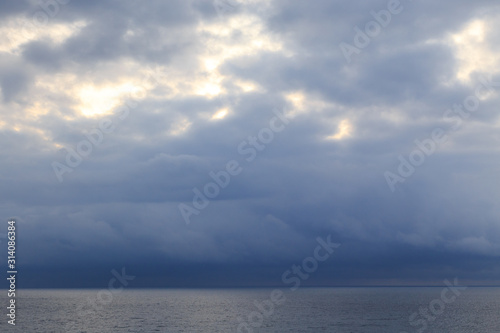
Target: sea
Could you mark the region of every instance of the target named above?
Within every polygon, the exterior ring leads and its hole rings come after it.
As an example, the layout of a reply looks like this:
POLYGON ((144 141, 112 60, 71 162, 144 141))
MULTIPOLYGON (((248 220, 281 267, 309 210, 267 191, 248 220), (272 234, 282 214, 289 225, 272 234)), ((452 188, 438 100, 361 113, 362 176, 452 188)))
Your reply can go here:
POLYGON ((274 288, 220 289, 127 289, 110 291, 105 289, 64 290, 60 289, 29 289, 17 291, 15 327, 8 323, 7 299, 3 301, 3 313, 0 325, 0 332, 97 332, 212 332, 216 333, 237 332, 292 332, 393 333, 428 332, 479 333, 500 332, 500 287, 471 287, 458 289, 446 287, 365 287, 361 288, 299 288, 295 290, 274 288))

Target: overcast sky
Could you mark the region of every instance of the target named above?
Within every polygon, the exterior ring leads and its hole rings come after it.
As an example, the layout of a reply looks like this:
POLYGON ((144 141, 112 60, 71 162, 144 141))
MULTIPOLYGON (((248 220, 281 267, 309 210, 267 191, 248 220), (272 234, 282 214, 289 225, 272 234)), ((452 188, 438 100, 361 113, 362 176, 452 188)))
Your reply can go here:
POLYGON ((3 220, 17 218, 19 287, 105 286, 113 269, 126 268, 128 274, 135 275, 134 286, 282 285, 282 273, 314 252, 318 236, 342 245, 306 282, 312 285, 383 284, 441 284, 444 278, 479 284, 500 284, 500 114, 500 5, 496 0, 344 1, 227 0, 111 1, 67 0, 21 1, 1 0, 0 5, 0 153, 1 169, 0 214, 3 220))

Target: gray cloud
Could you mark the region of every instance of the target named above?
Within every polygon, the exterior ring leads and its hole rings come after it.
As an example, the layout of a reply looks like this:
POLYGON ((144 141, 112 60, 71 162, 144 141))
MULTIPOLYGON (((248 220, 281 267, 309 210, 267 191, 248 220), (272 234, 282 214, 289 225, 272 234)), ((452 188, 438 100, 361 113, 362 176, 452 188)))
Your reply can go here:
MULTIPOLYGON (((2 170, 1 217, 18 217, 20 254, 24 259, 27 286, 50 286, 49 275, 43 273, 42 265, 60 273, 59 285, 76 286, 97 283, 100 274, 121 265, 138 269, 137 285, 269 285, 278 282, 283 268, 309 254, 316 237, 330 234, 342 247, 312 284, 376 284, 391 280, 403 284, 418 281, 438 281, 452 273, 476 284, 496 279, 500 242, 498 199, 498 86, 481 99, 478 110, 470 113, 458 130, 450 132, 453 122, 443 116, 447 109, 471 96, 482 78, 490 74, 498 81, 496 39, 498 6, 488 1, 402 2, 404 10, 348 64, 338 45, 343 42, 353 43, 355 25, 362 27, 373 18, 369 11, 387 8, 387 1, 349 3, 337 1, 292 2, 277 0, 244 3, 223 18, 204 1, 94 1, 71 1, 41 30, 12 49, 0 52, 0 84, 2 89, 0 158, 2 170), (208 173, 223 170, 229 160, 237 160, 244 169, 186 226, 178 207, 179 203, 192 204, 194 189, 213 181, 208 173), (392 193, 384 177, 384 171, 397 172, 400 155, 408 159, 418 140, 426 140, 437 127, 447 131, 449 138, 392 193), (51 163, 67 164, 68 151, 76 150, 105 117, 113 122, 113 133, 103 133, 102 141, 58 182, 51 163), (250 163, 237 146, 269 125, 275 108, 289 115, 290 121, 250 163), (485 29, 462 44, 454 44, 451 38, 476 21, 483 22, 485 29), (87 117, 83 110, 105 106, 109 112, 87 117), (485 52, 460 53, 469 44, 485 52), (134 104, 122 120, 119 107, 134 104), (218 120, 211 117, 225 107, 228 114, 218 120), (146 78, 151 71, 161 74, 158 82, 146 78), (145 93, 130 93, 130 87, 144 89, 145 93), (216 70, 210 68, 209 61, 218 61, 216 70)), ((2 10, 4 18, 29 17, 38 8, 25 6, 2 10)))

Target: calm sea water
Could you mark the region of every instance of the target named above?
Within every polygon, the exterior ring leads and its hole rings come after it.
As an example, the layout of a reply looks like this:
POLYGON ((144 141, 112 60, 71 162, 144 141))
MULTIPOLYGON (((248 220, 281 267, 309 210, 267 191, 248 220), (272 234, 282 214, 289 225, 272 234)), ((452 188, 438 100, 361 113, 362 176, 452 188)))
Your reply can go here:
POLYGON ((270 305, 272 289, 183 289, 127 290, 113 295, 99 290, 20 290, 17 300, 18 304, 16 326, 8 325, 5 306, 0 324, 0 332, 222 332, 262 332, 365 332, 370 333, 385 332, 438 332, 469 333, 500 332, 500 288, 467 288, 457 297, 449 291, 445 294, 447 302, 442 301, 442 287, 430 288, 304 288, 293 291, 282 289, 285 301, 259 311, 254 303, 270 305))

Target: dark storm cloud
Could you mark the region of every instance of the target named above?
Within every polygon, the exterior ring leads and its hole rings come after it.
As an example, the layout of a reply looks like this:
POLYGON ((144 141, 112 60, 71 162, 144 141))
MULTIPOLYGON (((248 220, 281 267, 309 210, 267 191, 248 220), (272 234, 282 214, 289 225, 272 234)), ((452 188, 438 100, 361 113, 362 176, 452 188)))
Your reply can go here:
MULTIPOLYGON (((98 286, 112 268, 126 267, 139 286, 179 286, 280 285, 282 272, 313 253, 316 238, 329 236, 342 246, 309 283, 326 285, 379 284, 390 280, 396 283, 434 283, 457 275, 475 283, 496 278, 500 241, 498 198, 498 87, 485 99, 456 132, 447 132, 449 141, 439 146, 393 194, 388 186, 383 172, 398 170, 399 154, 407 158, 415 147, 414 140, 426 140, 436 127, 448 131, 454 123, 442 117, 446 109, 472 95, 479 78, 497 70, 478 66, 468 82, 454 80, 461 65, 456 48, 442 40, 464 29, 473 19, 489 19, 499 10, 491 1, 466 2, 401 2, 405 9, 348 64, 338 44, 353 43, 355 25, 362 27, 373 18, 369 12, 387 9, 387 1, 349 3, 337 1, 249 3, 221 17, 209 1, 160 1, 70 1, 46 26, 86 21, 82 27, 62 42, 47 36, 23 41, 17 53, 1 53, 2 120, 12 125, 1 129, 2 184, 10 190, 1 193, 0 215, 19 219, 19 254, 23 259, 27 286, 98 286), (145 67, 165 66, 167 82, 180 82, 181 92, 171 97, 173 89, 159 84, 139 98, 124 120, 116 109, 109 117, 116 129, 104 135, 100 144, 59 182, 50 164, 55 161, 65 164, 69 148, 77 152, 79 143, 99 127, 102 116, 87 118, 78 114, 79 99, 71 85, 86 81, 100 85, 135 73, 121 61, 134 61, 145 67), (219 69, 227 96, 210 97, 191 93, 188 85, 210 74, 202 66, 207 32, 200 32, 201 27, 211 24, 227 26, 232 18, 243 14, 260 16, 267 35, 277 36, 283 44, 283 51, 261 50, 253 54, 242 53, 224 60, 219 69), (208 173, 223 170, 229 160, 237 160, 243 169, 187 226, 177 206, 181 203, 192 205, 193 190, 213 181, 208 173), (296 114, 251 163, 238 150, 239 145, 269 125, 275 110, 296 114), (41 77, 48 81, 70 72, 78 78, 55 90, 39 90, 41 77), (340 140, 328 140, 347 118, 352 134, 340 140), (49 111, 36 117, 32 110, 40 95, 46 96, 49 111), (297 91, 304 94, 303 111, 286 96, 297 91), (261 88, 243 93, 237 81, 250 80, 261 88), (209 118, 224 106, 231 109, 225 118, 213 122, 209 118), (43 269, 61 273, 55 283, 43 269), (184 132, 175 132, 184 120, 189 123, 184 132), (43 139, 35 129, 42 129, 47 137, 43 139), (179 80, 174 68, 184 73, 179 80)), ((495 27, 490 19, 490 33, 485 35, 486 44, 494 50, 495 27)), ((235 44, 245 39, 244 32, 232 32, 228 39, 235 44)), ((11 9, 12 18, 22 9, 11 9)))

